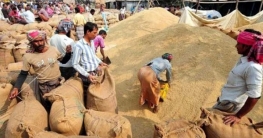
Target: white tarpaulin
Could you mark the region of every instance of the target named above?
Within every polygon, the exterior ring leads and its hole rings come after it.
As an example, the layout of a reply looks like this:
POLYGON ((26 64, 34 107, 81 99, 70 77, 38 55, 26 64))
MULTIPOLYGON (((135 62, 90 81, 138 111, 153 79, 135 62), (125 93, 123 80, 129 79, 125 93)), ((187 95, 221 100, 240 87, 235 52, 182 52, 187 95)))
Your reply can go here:
POLYGON ((207 19, 203 18, 200 16, 202 12, 201 10, 198 10, 197 14, 194 13, 193 10, 188 7, 185 7, 185 9, 183 12, 179 21, 179 23, 182 23, 187 24, 193 26, 199 26, 208 25, 210 24, 215 25, 223 29, 236 28, 251 24, 260 23, 258 22, 263 22, 263 11, 260 12, 254 16, 246 17, 248 16, 243 15, 240 11, 236 10, 233 11, 227 15, 223 17, 216 19, 207 19))

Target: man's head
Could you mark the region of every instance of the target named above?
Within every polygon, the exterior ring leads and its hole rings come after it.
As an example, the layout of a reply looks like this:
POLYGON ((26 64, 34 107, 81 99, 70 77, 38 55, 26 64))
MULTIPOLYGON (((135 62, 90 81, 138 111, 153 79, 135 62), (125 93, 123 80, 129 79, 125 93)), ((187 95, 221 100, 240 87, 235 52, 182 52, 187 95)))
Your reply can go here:
POLYGON ((237 38, 237 42, 236 46, 238 54, 240 54, 244 56, 247 56, 252 46, 255 44, 256 40, 255 36, 253 35, 260 35, 262 34, 258 31, 251 29, 245 29, 242 33, 241 31, 237 38))
POLYGON ((29 42, 29 43, 34 50, 34 51, 38 52, 42 52, 42 51, 45 47, 46 37, 46 33, 42 31, 36 30, 32 30, 27 33, 27 38, 29 42))
POLYGON ((80 13, 80 11, 79 7, 76 7, 75 10, 76 13, 80 13))
POLYGON ((167 59, 170 63, 173 57, 172 54, 166 53, 162 55, 162 58, 165 59, 167 59))
POLYGON ((84 37, 90 40, 92 40, 96 37, 98 29, 97 25, 96 24, 91 22, 87 22, 84 26, 84 37))
POLYGON ((38 11, 39 10, 43 9, 42 8, 42 7, 39 3, 37 6, 38 11))
POLYGON ((95 10, 93 9, 91 9, 90 12, 93 16, 95 14, 95 10))
POLYGON ((12 11, 17 12, 17 8, 14 6, 13 8, 12 6, 12 11))
POLYGON ((22 8, 22 5, 18 5, 17 7, 20 12, 22 8))
POLYGON ((99 32, 99 36, 100 34, 103 38, 104 40, 106 38, 107 34, 108 33, 104 30, 100 30, 99 32))
POLYGON ((31 6, 32 5, 28 4, 27 5, 25 8, 25 10, 31 10, 31 6))
POLYGON ((68 36, 70 32, 73 27, 74 23, 69 19, 65 18, 67 19, 62 19, 59 23, 58 27, 57 28, 57 32, 59 33, 68 34, 68 36))

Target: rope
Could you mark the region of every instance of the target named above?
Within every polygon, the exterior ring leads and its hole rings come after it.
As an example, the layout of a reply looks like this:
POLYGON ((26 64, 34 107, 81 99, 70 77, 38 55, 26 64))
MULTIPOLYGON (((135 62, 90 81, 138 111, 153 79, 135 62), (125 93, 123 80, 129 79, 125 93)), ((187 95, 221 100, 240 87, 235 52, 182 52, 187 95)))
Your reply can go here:
MULTIPOLYGON (((18 95, 24 90, 29 87, 30 87, 30 84, 34 82, 38 77, 40 75, 37 75, 33 80, 28 83, 28 86, 25 87, 18 92, 18 95)), ((46 68, 45 70, 44 70, 40 73, 38 74, 41 74, 45 71, 52 65, 55 63, 51 63, 53 64, 49 64, 46 68)), ((17 96, 15 97, 19 98, 22 102, 23 100, 21 97, 17 96)))

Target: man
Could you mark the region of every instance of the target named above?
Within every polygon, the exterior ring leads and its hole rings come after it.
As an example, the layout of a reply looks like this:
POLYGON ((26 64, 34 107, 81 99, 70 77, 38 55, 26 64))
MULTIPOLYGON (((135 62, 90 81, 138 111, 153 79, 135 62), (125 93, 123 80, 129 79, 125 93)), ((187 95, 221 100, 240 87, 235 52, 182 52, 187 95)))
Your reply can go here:
POLYGON ((78 40, 81 40, 83 38, 84 34, 84 29, 83 25, 84 26, 86 22, 85 18, 81 13, 80 15, 80 11, 78 7, 76 7, 75 10, 76 14, 73 19, 73 22, 75 27, 76 33, 78 40))
POLYGON ((225 124, 231 124, 238 123, 242 117, 252 110, 254 106, 258 100, 261 96, 262 82, 262 71, 263 55, 262 57, 263 49, 263 40, 258 40, 257 36, 261 35, 261 33, 252 29, 247 29, 238 35, 237 42, 236 46, 238 54, 242 55, 238 62, 229 74, 227 82, 222 89, 221 95, 218 99, 218 102, 212 108, 218 109, 225 112, 233 113, 235 114, 231 116, 227 116, 223 118, 225 124))
POLYGON ((90 22, 95 23, 95 20, 93 15, 95 14, 95 10, 93 9, 91 9, 88 15, 87 21, 90 22))
POLYGON ((98 35, 95 37, 94 42, 95 47, 95 51, 96 53, 99 46, 100 48, 100 52, 102 56, 103 61, 105 61, 105 57, 104 50, 105 46, 104 41, 105 37, 106 39, 107 33, 105 30, 100 30, 98 35))
POLYGON ((9 17, 9 11, 10 13, 9 4, 11 3, 8 2, 6 3, 4 3, 3 6, 2 11, 4 18, 8 19, 9 17))
POLYGON ((35 21, 35 16, 31 11, 31 6, 29 5, 28 4, 25 8, 25 12, 22 13, 21 16, 26 22, 27 24, 30 23, 34 23, 35 21))
MULTIPOLYGON (((73 26, 73 22, 69 19, 64 19, 60 21, 58 26, 57 29, 57 34, 53 35, 50 39, 50 45, 56 47, 61 54, 64 55, 66 54, 66 47, 69 46, 73 47, 74 43, 74 40, 70 38, 66 35, 69 34, 73 26)), ((60 69, 61 74, 66 80, 75 75, 75 71, 72 64, 72 60, 71 59, 65 64, 59 63, 60 69)))
POLYGON ((120 13, 121 19, 119 20, 124 20, 125 18, 125 9, 126 11, 125 6, 124 6, 120 9, 120 13))
POLYGON ((84 33, 85 33, 84 37, 77 42, 74 47, 74 51, 72 60, 74 69, 78 72, 80 77, 82 80, 85 87, 87 87, 90 83, 94 83, 96 79, 96 75, 101 69, 101 67, 106 66, 108 65, 104 63, 96 56, 95 51, 95 49, 93 40, 96 36, 98 29, 97 25, 93 23, 89 22, 87 22, 84 26, 84 33))
POLYGON ((12 7, 12 11, 10 11, 9 16, 11 22, 14 23, 27 24, 25 20, 19 15, 16 7, 14 7, 16 6, 12 7))
POLYGON ((36 14, 38 14, 40 19, 43 21, 47 22, 48 21, 50 17, 45 9, 40 6, 42 5, 38 5, 37 8, 38 9, 38 13, 36 14))
POLYGON ((138 74, 138 78, 140 82, 141 86, 140 105, 144 105, 147 102, 150 108, 152 108, 154 113, 157 113, 159 109, 158 108, 159 103, 161 94, 160 91, 161 90, 160 86, 160 82, 165 82, 169 84, 170 84, 172 72, 171 71, 171 67, 172 69, 171 63, 170 63, 173 57, 172 54, 166 53, 161 56, 163 57, 159 57, 152 60, 147 64, 139 70, 138 74), (166 81, 161 80, 160 75, 161 72, 163 72, 166 71, 166 81))
MULTIPOLYGON (((60 74, 59 67, 57 61, 58 60, 62 61, 61 62, 61 63, 65 63, 70 59, 71 55, 71 47, 67 47, 66 52, 67 50, 67 53, 63 59, 61 55, 57 49, 46 45, 46 36, 45 32, 40 31, 36 30, 32 30, 27 33, 27 38, 31 47, 30 53, 28 53, 24 54, 23 59, 23 66, 21 71, 15 84, 13 89, 10 94, 10 99, 12 99, 16 97, 19 93, 18 93, 28 74, 30 67, 34 67, 33 68, 37 75, 37 79, 39 83, 40 93, 42 95, 49 92, 59 86, 60 82, 60 74)), ((49 110, 50 106, 47 101, 43 103, 47 110, 49 110)))

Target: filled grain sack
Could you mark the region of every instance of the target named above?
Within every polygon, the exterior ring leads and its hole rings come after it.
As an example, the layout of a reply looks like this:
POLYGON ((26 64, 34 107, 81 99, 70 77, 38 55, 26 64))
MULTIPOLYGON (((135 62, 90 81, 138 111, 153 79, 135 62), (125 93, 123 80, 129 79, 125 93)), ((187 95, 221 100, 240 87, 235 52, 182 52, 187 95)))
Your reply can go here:
POLYGON ((85 125, 86 134, 89 136, 96 136, 108 138, 132 138, 131 124, 130 124, 129 120, 125 118, 120 115, 114 114, 115 113, 102 112, 91 110, 87 110, 85 113, 84 123, 85 125))
POLYGON ((15 63, 14 57, 12 51, 12 49, 7 47, 0 47, 0 57, 1 61, 0 59, 0 65, 7 67, 9 63, 15 63))
POLYGON ((20 90, 21 92, 20 97, 21 95, 22 100, 27 100, 27 99, 31 100, 33 100, 31 99, 36 100, 36 97, 33 90, 29 84, 27 83, 23 83, 23 84, 20 90))
POLYGON ((88 93, 86 98, 87 100, 86 108, 88 109, 92 109, 98 111, 108 112, 117 113, 117 101, 116 96, 115 85, 114 81, 107 68, 102 70, 102 74, 97 78, 97 83, 91 83, 88 89, 88 93))
POLYGON ((253 122, 250 118, 246 117, 242 117, 240 122, 232 125, 232 126, 224 124, 223 121, 223 117, 226 115, 230 115, 229 113, 225 113, 218 110, 212 109, 209 111, 206 109, 202 109, 202 112, 201 119, 204 119, 204 122, 203 129, 205 132, 207 138, 250 138, 248 137, 255 138, 261 138, 263 137, 262 133, 255 130, 253 122))
POLYGON ((155 130, 154 133, 154 138, 206 138, 205 134, 201 127, 199 126, 195 123, 184 120, 171 120, 158 124, 154 125, 155 130))
POLYGON ((11 115, 7 124, 5 135, 6 138, 25 138, 32 137, 39 132, 44 131, 48 129, 48 116, 46 111, 44 107, 36 100, 31 99, 27 99, 20 102, 16 105, 14 110, 11 115))
POLYGON ((51 131, 42 131, 44 132, 40 132, 33 137, 34 138, 100 138, 96 136, 65 136, 61 134, 56 133, 51 131))
MULTIPOLYGON (((28 49, 28 45, 24 44, 20 44, 16 46, 12 49, 12 50, 15 61, 16 62, 24 61, 23 60, 23 56, 26 52, 28 49)), ((17 42, 19 43, 22 41, 17 42)))
POLYGON ((23 62, 21 61, 22 62, 10 63, 8 64, 7 69, 9 71, 20 71, 21 70, 23 66, 23 62))
POLYGON ((14 24, 10 26, 9 26, 7 30, 10 31, 14 31, 21 32, 25 30, 25 28, 24 30, 25 25, 19 24, 14 24))
POLYGON ((13 86, 11 84, 7 83, 0 83, 0 109, 1 107, 0 114, 0 136, 1 138, 5 138, 5 132, 8 120, 9 119, 12 112, 13 112, 14 108, 17 103, 16 99, 14 99, 10 101, 9 98, 10 91, 11 91, 13 86))
POLYGON ((19 72, 15 71, 10 72, 6 71, 1 71, 0 74, 0 83, 10 83, 14 85, 15 81, 16 81, 18 76, 20 72, 19 70, 19 72))
POLYGON ((38 29, 38 23, 37 22, 35 23, 31 23, 24 26, 24 31, 26 32, 27 31, 34 30, 38 29))
POLYGON ((101 14, 98 14, 94 16, 94 20, 97 21, 102 21, 103 19, 101 14))
POLYGON ((82 129, 84 114, 83 112, 85 109, 83 102, 83 93, 82 82, 80 79, 76 78, 72 78, 68 80, 63 84, 57 88, 48 93, 47 93, 43 96, 52 102, 51 111, 50 110, 49 121, 50 127, 52 131, 68 136, 73 135, 78 135, 81 133, 82 129))
POLYGON ((6 30, 10 27, 8 26, 12 26, 6 22, 2 21, 0 23, 1 24, 0 27, 0 32, 4 31, 8 31, 6 30))

